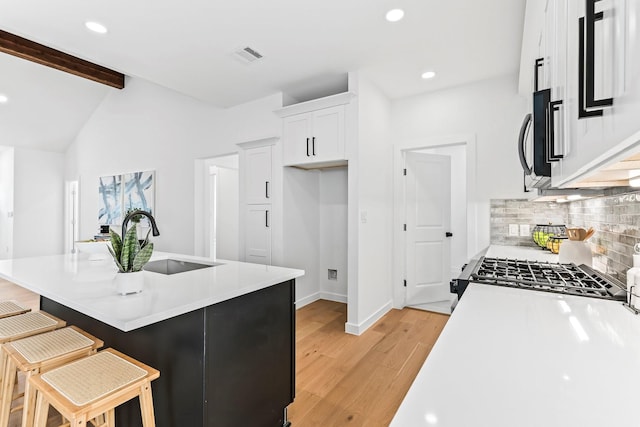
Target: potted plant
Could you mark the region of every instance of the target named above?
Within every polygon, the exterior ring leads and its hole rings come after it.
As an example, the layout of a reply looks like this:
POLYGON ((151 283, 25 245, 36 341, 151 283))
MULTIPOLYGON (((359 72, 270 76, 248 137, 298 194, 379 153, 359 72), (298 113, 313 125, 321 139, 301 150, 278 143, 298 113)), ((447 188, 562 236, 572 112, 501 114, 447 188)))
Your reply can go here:
POLYGON ((123 240, 116 232, 110 229, 111 246, 109 250, 118 268, 118 272, 114 279, 118 293, 124 295, 141 292, 143 287, 144 279, 142 268, 149 260, 153 251, 153 243, 149 243, 149 231, 143 241, 138 241, 137 230, 135 226, 128 229, 123 240))

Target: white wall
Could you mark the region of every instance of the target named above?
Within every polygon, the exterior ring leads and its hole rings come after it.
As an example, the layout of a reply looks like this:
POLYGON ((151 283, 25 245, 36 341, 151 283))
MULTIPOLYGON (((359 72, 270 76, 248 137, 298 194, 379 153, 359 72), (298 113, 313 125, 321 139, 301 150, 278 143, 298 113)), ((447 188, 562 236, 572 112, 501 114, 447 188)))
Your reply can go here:
POLYGON ((296 299, 298 308, 319 299, 324 299, 341 302, 347 302, 347 285, 349 278, 347 268, 347 167, 321 170, 304 170, 287 167, 284 170, 284 207, 283 212, 284 234, 284 265, 305 270, 305 276, 296 280, 296 299), (328 280, 328 269, 338 269, 338 280, 328 280))
POLYGON ((64 247, 63 215, 64 209, 64 155, 60 153, 50 152, 20 148, 14 148, 14 156, 13 247, 13 258, 63 253, 64 247))
POLYGON ((283 257, 284 263, 287 267, 303 269, 306 273, 303 277, 296 279, 296 302, 299 307, 319 299, 320 286, 318 281, 319 265, 318 247, 320 228, 320 211, 319 207, 320 193, 320 171, 308 171, 287 167, 283 171, 283 257))
POLYGON ((517 94, 517 75, 513 74, 480 82, 393 101, 391 110, 394 144, 408 149, 411 141, 418 141, 426 139, 433 140, 440 137, 449 139, 453 135, 471 134, 475 136, 476 144, 476 176, 471 178, 476 182, 476 190, 469 195, 471 202, 468 214, 472 216, 476 224, 474 228, 477 234, 468 238, 473 244, 470 252, 478 251, 489 244, 489 200, 495 198, 524 198, 522 172, 516 149, 517 139, 520 124, 529 107, 525 99, 517 94))
POLYGON ((8 259, 12 257, 13 251, 13 206, 14 184, 14 148, 0 147, 0 259, 8 259))
POLYGON ((344 167, 324 170, 320 172, 319 191, 319 268, 318 279, 321 298, 336 301, 347 302, 347 287, 348 281, 347 258, 347 216, 348 208, 347 175, 348 169, 344 167), (337 280, 328 280, 328 269, 336 269, 338 273, 337 280))
POLYGON ((80 239, 95 235, 97 227, 98 194, 96 184, 99 176, 142 170, 156 170, 156 216, 161 235, 153 239, 158 250, 190 254, 198 247, 205 245, 201 233, 195 233, 194 228, 201 227, 205 220, 201 204, 204 199, 203 170, 196 170, 199 165, 195 160, 238 152, 235 143, 281 134, 280 120, 272 111, 282 105, 282 95, 275 95, 226 110, 221 110, 138 78, 127 78, 125 90, 111 92, 93 114, 67 152, 66 179, 80 179, 80 239))
POLYGON ((357 94, 356 101, 357 129, 352 137, 355 147, 349 148, 349 245, 355 244, 356 257, 349 253, 349 283, 348 298, 349 302, 346 331, 350 333, 360 334, 370 326, 392 307, 392 274, 393 172, 393 152, 391 142, 391 104, 383 93, 363 76, 350 75, 350 90, 355 90, 357 94))

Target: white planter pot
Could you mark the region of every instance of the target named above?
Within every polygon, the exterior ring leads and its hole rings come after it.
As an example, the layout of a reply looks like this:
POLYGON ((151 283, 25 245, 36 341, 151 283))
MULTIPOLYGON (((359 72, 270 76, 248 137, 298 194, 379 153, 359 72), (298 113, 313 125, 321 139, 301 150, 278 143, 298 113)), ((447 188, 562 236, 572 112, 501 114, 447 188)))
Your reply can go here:
POLYGON ((126 273, 118 272, 115 276, 113 280, 114 281, 117 293, 121 295, 125 295, 134 294, 142 292, 144 285, 144 274, 143 270, 138 272, 134 272, 126 273))

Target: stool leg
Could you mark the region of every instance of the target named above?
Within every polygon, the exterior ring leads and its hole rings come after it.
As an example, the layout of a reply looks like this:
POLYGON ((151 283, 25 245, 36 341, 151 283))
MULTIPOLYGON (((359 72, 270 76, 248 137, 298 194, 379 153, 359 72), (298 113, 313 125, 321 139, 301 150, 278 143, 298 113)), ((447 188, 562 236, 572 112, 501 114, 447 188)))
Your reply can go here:
POLYGON ((48 402, 41 392, 37 392, 37 393, 34 422, 33 427, 46 427, 49 409, 49 404, 48 402))
POLYGON ((107 427, 116 427, 115 418, 115 409, 111 409, 105 414, 106 426, 107 427))
POLYGON ((38 369, 25 372, 25 385, 23 406, 22 427, 30 427, 34 425, 34 421, 36 401, 36 392, 30 384, 29 378, 33 375, 40 373, 38 369))
POLYGON ((150 382, 146 381, 141 387, 139 399, 140 403, 142 417, 143 427, 155 427, 155 422, 153 402, 150 382))
POLYGON ((0 427, 6 427, 8 424, 10 413, 10 409, 13 396, 16 372, 17 367, 13 359, 7 358, 5 363, 3 376, 5 379, 0 388, 0 394, 1 398, 0 403, 0 427))
POLYGON ((0 389, 1 389, 3 382, 3 378, 5 369, 5 365, 7 357, 5 353, 2 349, 3 345, 0 344, 0 389))

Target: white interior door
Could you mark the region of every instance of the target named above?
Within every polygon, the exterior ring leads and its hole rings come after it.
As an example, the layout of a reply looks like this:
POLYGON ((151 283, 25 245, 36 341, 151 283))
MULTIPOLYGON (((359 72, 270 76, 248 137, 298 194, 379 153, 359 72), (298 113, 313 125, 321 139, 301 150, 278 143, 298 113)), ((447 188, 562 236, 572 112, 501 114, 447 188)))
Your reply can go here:
POLYGON ((406 177, 405 190, 406 218, 406 262, 405 266, 406 282, 406 305, 413 305, 431 303, 450 299, 449 286, 450 260, 450 240, 446 233, 450 233, 451 213, 451 172, 450 157, 441 155, 407 152, 405 156, 406 177))

